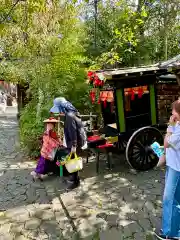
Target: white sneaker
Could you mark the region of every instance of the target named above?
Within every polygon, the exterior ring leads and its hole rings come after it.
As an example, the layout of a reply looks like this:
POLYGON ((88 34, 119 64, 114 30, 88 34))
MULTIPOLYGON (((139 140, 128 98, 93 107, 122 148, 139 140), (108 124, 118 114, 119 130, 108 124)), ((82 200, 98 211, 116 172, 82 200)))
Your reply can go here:
POLYGON ((30 173, 31 177, 32 175, 34 180, 39 178, 39 175, 34 171, 33 171, 30 173))
POLYGON ((39 179, 43 180, 44 179, 48 177, 48 174, 39 174, 39 179))
POLYGON ((83 145, 81 149, 84 150, 88 148, 87 141, 84 145, 84 147, 83 145))

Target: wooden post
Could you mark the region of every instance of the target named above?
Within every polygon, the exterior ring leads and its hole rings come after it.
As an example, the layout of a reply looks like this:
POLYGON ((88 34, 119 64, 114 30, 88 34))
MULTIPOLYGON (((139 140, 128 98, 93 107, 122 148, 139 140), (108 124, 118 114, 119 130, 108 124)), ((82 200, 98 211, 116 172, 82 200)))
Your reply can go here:
POLYGON ((58 136, 60 136, 60 116, 58 116, 58 136))
POLYGON ((90 130, 91 132, 93 128, 92 123, 93 119, 92 116, 92 112, 90 112, 90 130))

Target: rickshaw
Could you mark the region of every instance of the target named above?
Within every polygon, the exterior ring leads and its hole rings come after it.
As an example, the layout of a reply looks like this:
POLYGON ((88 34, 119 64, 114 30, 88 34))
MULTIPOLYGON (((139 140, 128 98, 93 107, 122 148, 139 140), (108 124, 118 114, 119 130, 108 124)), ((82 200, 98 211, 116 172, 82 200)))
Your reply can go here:
POLYGON ((166 129, 167 124, 163 125, 159 123, 158 112, 156 86, 159 76, 168 74, 167 68, 160 68, 156 65, 153 66, 137 68, 118 69, 98 71, 88 71, 88 81, 92 88, 90 92, 92 103, 98 102, 101 107, 101 111, 104 124, 102 135, 98 136, 91 136, 88 140, 89 148, 98 149, 97 160, 97 172, 99 168, 99 151, 104 148, 108 152, 112 152, 114 147, 120 151, 124 151, 126 159, 132 168, 138 171, 146 171, 152 169, 157 165, 158 159, 152 150, 151 145, 155 141, 163 145, 163 136, 162 131, 166 129))

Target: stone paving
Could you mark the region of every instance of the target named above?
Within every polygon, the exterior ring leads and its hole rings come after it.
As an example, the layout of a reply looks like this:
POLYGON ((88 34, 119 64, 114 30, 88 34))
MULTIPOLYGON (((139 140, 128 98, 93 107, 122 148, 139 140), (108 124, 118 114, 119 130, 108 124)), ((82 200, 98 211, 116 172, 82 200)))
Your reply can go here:
POLYGON ((18 141, 18 126, 16 121, 12 119, 0 118, 0 180, 0 240, 20 240, 35 239, 40 240, 47 239, 51 240, 60 239, 100 239, 107 240, 112 238, 113 240, 120 239, 146 239, 153 240, 152 233, 153 228, 161 222, 161 202, 164 177, 164 171, 152 171, 141 173, 132 172, 122 156, 113 157, 117 167, 112 172, 105 170, 105 164, 102 157, 101 166, 101 173, 97 176, 95 170, 94 158, 91 158, 88 164, 85 164, 84 169, 81 173, 81 186, 77 189, 68 193, 64 191, 65 186, 60 178, 56 177, 50 177, 42 181, 33 182, 29 174, 35 166, 35 162, 30 161, 26 158, 18 150, 19 146, 18 141))

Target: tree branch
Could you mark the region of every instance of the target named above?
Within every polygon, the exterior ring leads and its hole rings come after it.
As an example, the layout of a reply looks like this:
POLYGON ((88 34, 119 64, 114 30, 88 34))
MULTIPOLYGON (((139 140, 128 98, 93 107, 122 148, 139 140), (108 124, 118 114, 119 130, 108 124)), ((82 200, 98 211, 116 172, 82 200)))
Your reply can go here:
POLYGON ((1 25, 5 20, 7 20, 8 17, 13 10, 20 1, 24 1, 22 0, 16 0, 16 1, 13 5, 9 11, 5 16, 0 22, 1 25))

